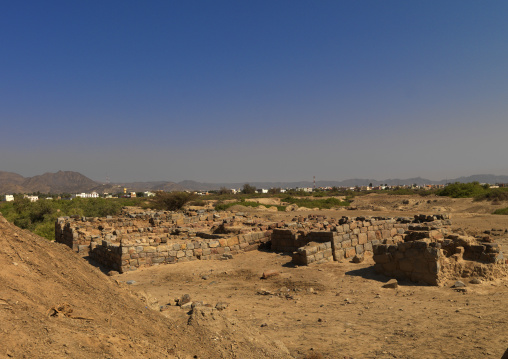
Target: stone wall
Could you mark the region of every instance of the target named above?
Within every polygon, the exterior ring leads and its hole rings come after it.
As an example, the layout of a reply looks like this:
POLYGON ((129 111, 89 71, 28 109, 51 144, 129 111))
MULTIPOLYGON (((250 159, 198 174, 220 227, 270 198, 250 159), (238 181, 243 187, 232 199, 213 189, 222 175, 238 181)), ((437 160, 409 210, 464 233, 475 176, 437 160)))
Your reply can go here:
POLYGON ((136 243, 114 243, 106 241, 99 243, 92 242, 90 253, 90 257, 100 263, 112 269, 122 272, 134 270, 140 267, 144 267, 161 264, 168 264, 185 262, 194 260, 227 259, 231 255, 252 250, 257 249, 267 243, 270 239, 271 231, 264 232, 255 232, 216 239, 206 239, 198 240, 198 238, 173 242, 164 241, 160 242, 151 241, 136 243))
POLYGON ((197 213, 193 212, 181 213, 125 208, 123 213, 117 217, 98 218, 76 217, 63 217, 58 219, 55 225, 56 241, 67 245, 82 255, 87 255, 92 259, 112 269, 123 272, 141 267, 169 263, 174 263, 194 260, 221 259, 228 259, 234 254, 259 248, 267 245, 271 237, 272 229, 284 224, 268 224, 242 214, 205 212, 197 213))
POLYGON ((433 233, 441 233, 441 228, 449 225, 448 217, 420 216, 413 218, 401 218, 363 217, 352 218, 344 217, 337 219, 318 218, 320 226, 313 221, 315 216, 309 216, 309 222, 299 217, 292 229, 275 229, 272 234, 271 247, 273 251, 288 252, 293 252, 293 263, 300 265, 307 265, 313 263, 321 263, 334 260, 338 261, 373 252, 373 245, 384 243, 390 244, 401 242, 411 231, 407 230, 412 227, 421 227, 416 224, 428 221, 433 221, 433 233), (327 230, 314 230, 321 227, 327 230))
POLYGON ((395 244, 379 244, 374 246, 374 252, 375 270, 379 273, 399 279, 407 279, 418 283, 434 285, 440 285, 449 279, 474 276, 495 277, 497 272, 505 272, 504 268, 498 268, 497 266, 505 267, 505 259, 496 243, 481 243, 474 238, 436 230, 435 228, 423 227, 413 227, 403 241, 395 244))

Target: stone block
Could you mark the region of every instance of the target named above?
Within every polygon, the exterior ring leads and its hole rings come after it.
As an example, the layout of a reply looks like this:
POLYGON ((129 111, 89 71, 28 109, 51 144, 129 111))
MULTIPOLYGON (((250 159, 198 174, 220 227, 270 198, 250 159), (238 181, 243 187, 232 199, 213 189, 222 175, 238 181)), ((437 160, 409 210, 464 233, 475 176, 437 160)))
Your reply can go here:
POLYGON ((439 272, 441 268, 441 267, 440 263, 436 261, 437 262, 432 262, 428 263, 428 269, 430 273, 437 275, 439 272))
POLYGON ((393 275, 397 268, 396 267, 396 263, 394 262, 387 262, 389 263, 384 263, 382 264, 384 273, 388 274, 389 275, 393 275))
POLYGON ((412 272, 414 269, 412 263, 412 261, 408 259, 402 259, 398 261, 399 269, 404 272, 412 272))
POLYGON ((358 244, 363 244, 367 243, 368 240, 367 235, 366 233, 359 233, 358 236, 358 244))
POLYGON ((356 252, 355 247, 348 247, 350 248, 346 248, 344 254, 345 258, 349 258, 354 256, 355 254, 356 256, 356 252))
POLYGON ((429 272, 429 268, 428 263, 424 258, 416 258, 413 262, 414 271, 420 273, 425 273, 429 272))
POLYGON ((219 247, 220 244, 219 241, 212 241, 208 243, 208 245, 210 248, 214 248, 219 247))
POLYGON ((376 263, 382 264, 390 262, 392 259, 391 255, 388 253, 384 253, 386 254, 374 254, 373 259, 376 263))
POLYGON ((233 236, 235 237, 228 238, 227 241, 227 246, 231 247, 232 246, 239 244, 239 240, 237 236, 233 236))
POLYGON ((358 240, 356 236, 352 236, 351 241, 351 245, 354 246, 358 245, 358 240))

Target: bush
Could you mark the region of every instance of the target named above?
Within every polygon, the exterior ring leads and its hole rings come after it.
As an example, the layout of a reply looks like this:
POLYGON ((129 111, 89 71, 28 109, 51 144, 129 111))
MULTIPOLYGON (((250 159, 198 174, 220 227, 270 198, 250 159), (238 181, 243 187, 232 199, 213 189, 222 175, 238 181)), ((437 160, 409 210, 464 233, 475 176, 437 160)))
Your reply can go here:
POLYGON ((153 198, 150 203, 153 208, 161 210, 176 211, 182 209, 185 204, 194 199, 194 194, 186 192, 165 192, 159 191, 153 198))
POLYGON ((508 188, 495 188, 497 189, 492 189, 485 193, 477 197, 477 200, 499 201, 508 201, 508 188))
POLYGON ((493 212, 493 214, 500 215, 508 215, 508 207, 503 209, 498 209, 493 212))
POLYGON ((247 183, 245 184, 244 184, 241 192, 244 194, 252 194, 256 193, 256 187, 251 185, 247 183))
POLYGON ((437 192, 437 195, 442 196, 446 196, 454 198, 468 198, 477 197, 485 194, 489 190, 487 185, 483 186, 479 184, 480 183, 475 181, 470 183, 462 183, 456 182, 445 187, 444 189, 437 192))
POLYGON ((0 204, 0 211, 7 220, 20 228, 29 230, 50 240, 54 240, 55 235, 54 231, 56 219, 60 216, 70 216, 74 215, 90 217, 104 217, 108 215, 115 215, 119 214, 123 206, 138 204, 140 201, 136 199, 105 199, 101 198, 93 199, 84 199, 78 198, 71 200, 40 200, 36 202, 31 202, 27 199, 19 198, 13 202, 9 202, 0 204))

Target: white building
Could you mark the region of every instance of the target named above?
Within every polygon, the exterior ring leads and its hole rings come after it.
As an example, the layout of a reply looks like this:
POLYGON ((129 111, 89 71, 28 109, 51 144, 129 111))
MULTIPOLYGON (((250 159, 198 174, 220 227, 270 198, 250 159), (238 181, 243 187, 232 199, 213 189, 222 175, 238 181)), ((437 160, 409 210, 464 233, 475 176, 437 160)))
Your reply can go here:
POLYGON ((10 202, 10 201, 14 201, 14 195, 5 195, 5 201, 10 202))
POLYGON ((75 197, 84 198, 99 198, 99 194, 95 191, 91 193, 86 193, 76 194, 75 197))
POLYGON ((24 198, 26 198, 30 200, 31 202, 35 202, 39 200, 38 196, 34 196, 24 195, 24 198))

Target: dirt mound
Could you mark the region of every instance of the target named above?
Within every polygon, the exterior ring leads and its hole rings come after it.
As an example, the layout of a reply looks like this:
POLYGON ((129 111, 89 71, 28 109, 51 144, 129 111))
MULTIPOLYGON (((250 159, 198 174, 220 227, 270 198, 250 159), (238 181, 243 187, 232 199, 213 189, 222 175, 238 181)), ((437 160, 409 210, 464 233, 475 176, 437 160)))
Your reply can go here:
POLYGON ((196 331, 200 331, 202 327, 213 333, 215 339, 214 341, 215 351, 227 357, 230 348, 234 351, 234 358, 250 358, 255 352, 258 357, 283 358, 290 358, 289 351, 281 341, 267 340, 257 329, 248 326, 236 319, 226 317, 226 315, 214 308, 204 307, 197 307, 193 310, 189 321, 189 325, 195 327, 196 331), (231 347, 227 347, 233 343, 231 347))
MULTIPOLYGON (((63 245, 54 243, 11 225, 0 215, 0 311, 1 328, 0 333, 0 357, 29 358, 196 358, 235 358, 234 336, 225 328, 222 334, 230 339, 223 339, 220 352, 212 343, 216 334, 205 325, 189 325, 186 317, 167 318, 149 308, 151 303, 144 303, 130 291, 129 286, 111 279, 63 245)), ((241 357, 270 357, 277 358, 285 356, 284 348, 267 350, 265 345, 257 345, 267 340, 263 337, 256 337, 250 347, 253 356, 246 355, 241 357)))

